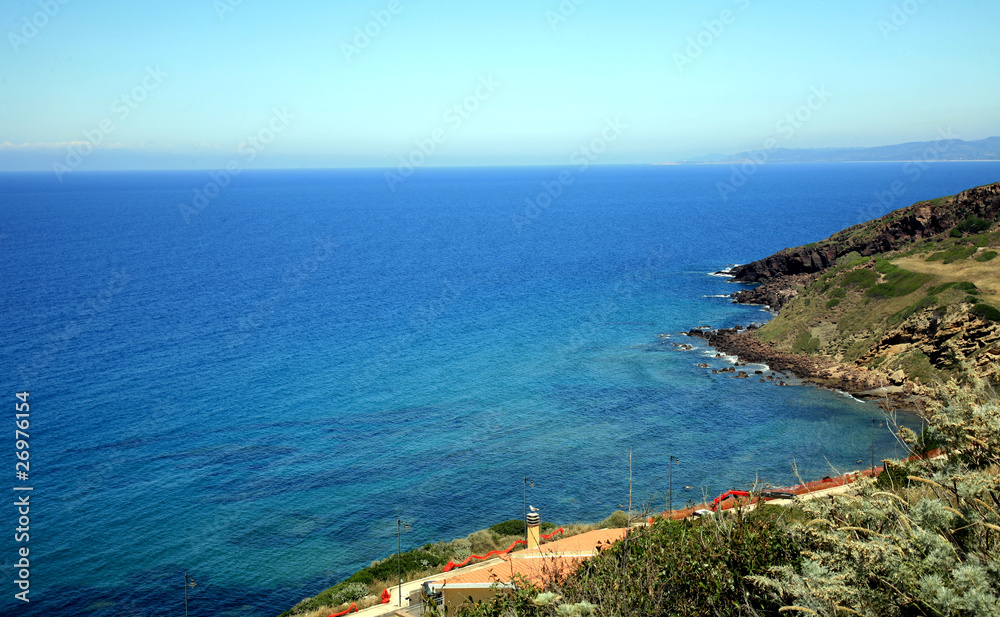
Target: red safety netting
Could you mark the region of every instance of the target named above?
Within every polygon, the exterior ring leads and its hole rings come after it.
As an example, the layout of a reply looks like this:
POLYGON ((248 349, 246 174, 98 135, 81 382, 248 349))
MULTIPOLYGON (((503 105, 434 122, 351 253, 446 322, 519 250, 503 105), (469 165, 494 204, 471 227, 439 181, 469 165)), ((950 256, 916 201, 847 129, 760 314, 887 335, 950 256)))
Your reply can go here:
POLYGON ((550 539, 556 535, 563 533, 564 533, 564 529, 560 527, 554 531, 550 534, 544 534, 540 535, 541 538, 546 540, 550 539))
MULTIPOLYGON (((526 544, 525 540, 515 540, 506 550, 496 550, 488 552, 486 555, 472 555, 460 563, 449 561, 447 565, 443 568, 443 572, 448 572, 455 568, 463 567, 469 563, 474 559, 484 559, 499 555, 508 553, 514 549, 517 544, 526 544)), ((560 527, 551 533, 540 535, 541 538, 547 540, 559 534, 564 533, 564 529, 560 527)))
POLYGON ((328 617, 341 617, 351 612, 356 612, 359 610, 356 605, 352 603, 349 608, 341 612, 329 615, 328 617))
MULTIPOLYGON (((747 495, 745 491, 727 491, 714 500, 712 504, 702 504, 688 507, 684 509, 661 513, 661 517, 676 520, 686 518, 693 515, 695 511, 702 509, 719 509, 726 510, 734 507, 758 503, 760 497, 756 495, 747 495)), ((876 477, 884 471, 884 466, 875 467, 841 475, 834 478, 826 477, 820 480, 809 482, 778 490, 798 495, 807 494, 812 492, 849 484, 862 477, 876 477)), ((922 455, 912 455, 904 461, 912 461, 941 456, 943 452, 939 448, 922 455)), ((649 521, 651 525, 654 519, 650 517, 649 521)))

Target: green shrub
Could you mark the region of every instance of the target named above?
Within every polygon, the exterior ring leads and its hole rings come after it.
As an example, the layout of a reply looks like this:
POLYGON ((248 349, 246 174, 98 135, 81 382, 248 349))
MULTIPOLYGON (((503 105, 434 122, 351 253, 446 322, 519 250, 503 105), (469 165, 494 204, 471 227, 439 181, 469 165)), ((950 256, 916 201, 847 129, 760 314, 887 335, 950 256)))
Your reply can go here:
POLYGON ((357 601, 369 595, 369 590, 368 585, 356 582, 354 583, 349 583, 332 595, 333 605, 337 605, 357 601))
POLYGON ((987 262, 993 260, 997 256, 998 252, 990 250, 992 251, 985 251, 976 257, 976 261, 981 262, 987 262))
MULTIPOLYGON (((508 536, 524 536, 526 532, 526 523, 518 519, 511 519, 492 526, 488 529, 496 535, 501 537, 508 536)), ((540 532, 546 533, 557 528, 557 525, 551 522, 543 521, 540 525, 540 532)))
POLYGON ((957 245, 947 250, 935 253, 927 257, 926 261, 941 261, 946 264, 959 260, 966 259, 977 251, 976 247, 972 246, 967 246, 957 245))
POLYGON ((797 337, 793 345, 793 352, 798 353, 810 354, 818 351, 820 344, 819 339, 812 337, 809 332, 804 332, 797 337))
POLYGON ((868 289, 874 285, 878 279, 877 273, 872 270, 864 268, 851 271, 845 275, 842 280, 842 285, 854 287, 863 290, 868 289))
POLYGON ((967 219, 953 228, 950 234, 954 235, 955 231, 958 230, 960 236, 965 233, 980 233, 986 231, 992 226, 992 222, 978 217, 974 215, 970 215, 967 219))
POLYGON ((549 585, 545 590, 521 586, 517 589, 501 591, 494 600, 461 608, 459 615, 470 617, 498 617, 506 615, 533 617, 589 614, 599 606, 601 615, 643 616, 705 615, 730 616, 745 615, 747 606, 756 606, 767 614, 776 614, 781 605, 766 592, 748 582, 746 576, 766 574, 771 567, 783 565, 795 566, 801 558, 795 550, 786 531, 790 515, 784 508, 763 508, 750 513, 738 513, 723 518, 677 521, 660 520, 651 526, 634 529, 629 536, 586 562, 562 584, 549 585))
POLYGON ((616 510, 609 516, 598 524, 598 528, 611 529, 628 527, 629 523, 629 517, 627 513, 621 510, 616 510))
POLYGON ((826 302, 825 306, 827 309, 831 309, 835 307, 840 304, 841 300, 838 298, 832 298, 826 302))
POLYGON ((854 267, 866 262, 871 258, 861 256, 859 252, 853 251, 838 258, 836 261, 837 266, 842 266, 846 268, 854 267))
POLYGON ((979 289, 974 283, 966 281, 961 282, 949 282, 927 288, 928 294, 939 294, 949 289, 954 288, 971 293, 979 293, 979 289))
POLYGON ((875 265, 875 270, 880 273, 887 274, 898 269, 897 266, 886 260, 878 259, 875 265))
POLYGON ((504 536, 524 535, 526 532, 526 524, 524 521, 517 519, 512 519, 494 525, 489 528, 495 535, 504 536))
MULTIPOLYGON (((765 576, 751 575, 751 580, 777 595, 784 606, 801 607, 790 614, 831 616, 852 615, 907 617, 921 615, 965 617, 1000 614, 1000 561, 996 540, 998 525, 996 467, 1000 461, 1000 411, 995 394, 973 380, 972 384, 951 382, 934 393, 927 412, 929 440, 936 440, 949 454, 947 459, 925 460, 902 465, 890 464, 887 476, 876 483, 861 482, 859 497, 809 501, 800 506, 812 520, 805 525, 790 524, 789 533, 804 556, 798 565, 780 565, 765 576), (921 478, 907 489, 908 478, 921 478)), ((913 431, 901 429, 900 436, 908 443, 919 441, 913 431)))
POLYGON ((837 287, 832 290, 829 295, 834 298, 842 298, 846 297, 846 290, 840 287, 837 287))
POLYGON ((970 313, 989 321, 1000 322, 1000 310, 990 305, 983 303, 977 303, 970 309, 970 313))
POLYGON ((921 287, 931 279, 930 275, 912 272, 897 268, 886 275, 886 282, 878 284, 868 290, 867 295, 871 297, 880 297, 884 298, 893 297, 900 297, 912 293, 921 287))

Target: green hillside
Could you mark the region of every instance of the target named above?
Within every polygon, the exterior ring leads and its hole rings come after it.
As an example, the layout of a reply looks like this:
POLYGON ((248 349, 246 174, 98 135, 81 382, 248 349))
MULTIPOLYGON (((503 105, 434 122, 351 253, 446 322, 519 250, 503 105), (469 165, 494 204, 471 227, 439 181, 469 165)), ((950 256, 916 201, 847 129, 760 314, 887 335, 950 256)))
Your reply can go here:
POLYGON ((970 370, 996 381, 1000 345, 1000 213, 996 213, 998 184, 954 196, 919 203, 869 223, 843 231, 822 242, 783 251, 780 255, 805 255, 820 251, 830 262, 812 272, 791 274, 770 272, 761 288, 780 286, 785 298, 777 316, 754 334, 779 350, 801 354, 819 354, 888 374, 902 370, 907 378, 925 384, 970 370), (955 222, 927 234, 928 225, 910 235, 885 232, 894 226, 910 227, 915 211, 926 220, 944 220, 950 217, 955 222), (872 250, 880 245, 887 245, 887 250, 872 250))

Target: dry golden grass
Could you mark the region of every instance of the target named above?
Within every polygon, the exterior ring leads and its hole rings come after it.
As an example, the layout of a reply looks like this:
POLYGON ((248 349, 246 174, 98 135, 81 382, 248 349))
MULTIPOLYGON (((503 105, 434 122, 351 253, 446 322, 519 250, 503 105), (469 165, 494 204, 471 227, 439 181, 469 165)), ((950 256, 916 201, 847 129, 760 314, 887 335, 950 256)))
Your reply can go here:
POLYGON ((981 296, 984 301, 995 306, 1000 302, 1000 265, 997 261, 983 262, 978 262, 973 259, 956 261, 950 264, 926 261, 918 255, 893 259, 892 262, 899 267, 910 271, 935 275, 938 279, 935 284, 966 281, 974 283, 981 291, 981 296))

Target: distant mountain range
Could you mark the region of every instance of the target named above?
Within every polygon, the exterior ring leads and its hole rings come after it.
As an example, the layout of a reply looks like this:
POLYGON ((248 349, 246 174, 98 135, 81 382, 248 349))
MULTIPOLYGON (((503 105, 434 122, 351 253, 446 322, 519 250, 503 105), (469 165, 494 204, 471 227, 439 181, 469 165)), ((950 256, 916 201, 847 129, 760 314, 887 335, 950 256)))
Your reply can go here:
POLYGON ((990 137, 985 139, 970 141, 943 138, 935 141, 917 142, 874 147, 830 148, 810 148, 798 149, 778 147, 749 151, 733 155, 721 155, 715 154, 684 160, 676 163, 738 163, 751 161, 777 163, 881 162, 904 161, 952 161, 975 160, 1000 160, 1000 137, 990 137))

